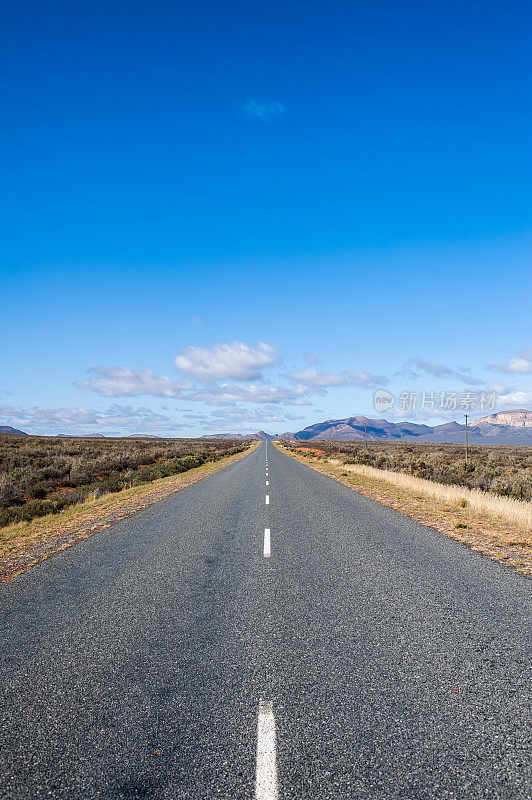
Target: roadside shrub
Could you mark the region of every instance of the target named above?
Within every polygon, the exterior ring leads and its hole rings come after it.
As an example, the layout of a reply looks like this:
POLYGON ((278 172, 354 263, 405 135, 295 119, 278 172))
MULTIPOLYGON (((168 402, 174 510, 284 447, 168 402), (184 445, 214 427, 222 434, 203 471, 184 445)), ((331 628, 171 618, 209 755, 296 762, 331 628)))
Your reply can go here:
POLYGON ((5 473, 0 474, 0 506, 8 507, 21 500, 23 495, 20 485, 7 474, 5 473))
POLYGON ((35 484, 31 487, 29 492, 30 496, 34 499, 44 499, 47 495, 47 488, 45 484, 41 482, 35 484))
POLYGON ((18 521, 17 518, 16 511, 12 509, 0 508, 0 527, 3 527, 13 523, 14 522, 18 521))

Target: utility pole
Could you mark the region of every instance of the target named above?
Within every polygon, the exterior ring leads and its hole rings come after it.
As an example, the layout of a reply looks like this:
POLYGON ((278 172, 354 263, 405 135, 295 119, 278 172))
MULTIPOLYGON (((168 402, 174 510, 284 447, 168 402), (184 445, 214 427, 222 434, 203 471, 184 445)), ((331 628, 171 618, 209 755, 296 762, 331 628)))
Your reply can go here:
POLYGON ((367 452, 367 426, 365 422, 364 426, 365 432, 365 449, 367 452))
POLYGON ((468 416, 469 415, 465 414, 465 460, 466 466, 468 462, 468 416))

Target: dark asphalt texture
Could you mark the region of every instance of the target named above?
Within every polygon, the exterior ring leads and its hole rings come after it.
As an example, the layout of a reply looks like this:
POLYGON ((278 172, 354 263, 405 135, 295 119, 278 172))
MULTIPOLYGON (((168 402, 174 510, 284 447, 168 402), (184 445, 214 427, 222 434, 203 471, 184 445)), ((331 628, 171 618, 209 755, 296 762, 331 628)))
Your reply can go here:
POLYGON ((258 700, 271 699, 276 720, 279 798, 381 800, 531 798, 530 676, 531 581, 450 539, 364 497, 281 454, 270 444, 263 444, 249 456, 71 548, 0 587, 2 700, 0 712, 0 798, 81 800, 124 798, 213 800, 254 798, 258 700), (263 558, 264 527, 271 528, 271 559, 263 558), (265 487, 265 452, 269 460, 269 488, 265 487))

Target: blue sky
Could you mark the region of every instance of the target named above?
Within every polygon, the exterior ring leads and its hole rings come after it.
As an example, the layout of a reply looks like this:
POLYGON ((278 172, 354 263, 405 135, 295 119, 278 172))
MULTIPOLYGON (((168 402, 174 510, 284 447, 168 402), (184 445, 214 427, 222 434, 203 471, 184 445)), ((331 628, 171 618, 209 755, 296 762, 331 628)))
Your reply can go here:
POLYGON ((360 414, 379 416, 372 403, 375 389, 385 387, 398 401, 386 415, 437 422, 464 416, 462 406, 400 409, 400 393, 496 393, 496 409, 532 406, 531 6, 524 2, 352 2, 155 2, 8 3, 3 12, 1 168, 2 350, 0 421, 36 433, 143 432, 190 436, 217 431, 294 431, 318 420, 360 414))

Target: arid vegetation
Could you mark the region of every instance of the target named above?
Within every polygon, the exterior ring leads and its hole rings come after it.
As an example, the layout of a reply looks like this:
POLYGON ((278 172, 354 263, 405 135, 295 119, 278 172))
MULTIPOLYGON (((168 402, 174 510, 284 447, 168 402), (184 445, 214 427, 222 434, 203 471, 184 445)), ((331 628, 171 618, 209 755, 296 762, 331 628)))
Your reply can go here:
POLYGON ((282 442, 289 449, 308 453, 310 448, 318 458, 321 453, 330 457, 336 455, 342 458, 346 464, 356 464, 408 475, 444 484, 451 484, 494 494, 498 496, 528 501, 532 501, 532 448, 525 446, 470 446, 466 464, 464 447, 456 444, 437 444, 382 442, 368 442, 367 446, 359 442, 310 441, 306 442, 294 441, 282 442))
POLYGON ((85 500, 180 473, 227 455, 244 451, 250 444, 234 440, 146 439, 136 438, 106 439, 63 438, 0 435, 0 527, 58 512, 67 507, 85 500))

